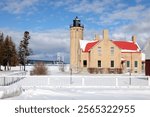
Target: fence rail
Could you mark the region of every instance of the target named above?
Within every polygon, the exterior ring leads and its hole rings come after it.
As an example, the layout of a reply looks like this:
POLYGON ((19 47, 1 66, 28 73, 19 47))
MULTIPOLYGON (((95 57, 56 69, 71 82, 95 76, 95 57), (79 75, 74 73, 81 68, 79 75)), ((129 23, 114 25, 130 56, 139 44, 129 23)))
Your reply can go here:
POLYGON ((7 86, 15 83, 19 81, 24 78, 25 78, 26 72, 27 71, 18 71, 20 72, 16 71, 15 72, 9 73, 10 74, 0 76, 0 86, 7 86))
POLYGON ((46 86, 59 87, 79 87, 77 86, 86 87, 131 87, 149 87, 150 89, 150 77, 144 76, 66 76, 68 75, 64 76, 26 76, 24 75, 20 76, 16 75, 18 76, 10 76, 0 77, 0 85, 4 84, 6 84, 2 86, 5 86, 12 83, 16 83, 16 85, 19 85, 25 87, 39 86, 42 87, 46 86), (5 81, 4 79, 5 77, 5 81), (22 79, 24 80, 21 80, 22 79))

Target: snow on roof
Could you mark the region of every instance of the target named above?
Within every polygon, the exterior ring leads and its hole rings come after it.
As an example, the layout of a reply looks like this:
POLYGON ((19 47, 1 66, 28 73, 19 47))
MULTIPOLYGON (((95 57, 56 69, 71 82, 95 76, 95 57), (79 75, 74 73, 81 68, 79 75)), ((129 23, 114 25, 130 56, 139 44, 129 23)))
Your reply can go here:
POLYGON ((80 40, 80 48, 84 51, 87 44, 88 43, 91 41, 84 40, 80 40))
POLYGON ((86 52, 90 51, 90 50, 93 46, 99 42, 98 40, 93 41, 81 40, 80 41, 80 46, 83 51, 86 52))

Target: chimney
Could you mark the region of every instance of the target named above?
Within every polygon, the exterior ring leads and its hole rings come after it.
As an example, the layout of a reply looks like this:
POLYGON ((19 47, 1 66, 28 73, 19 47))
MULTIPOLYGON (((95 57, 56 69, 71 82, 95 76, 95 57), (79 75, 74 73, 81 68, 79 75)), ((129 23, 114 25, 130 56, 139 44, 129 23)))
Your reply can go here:
POLYGON ((108 40, 109 38, 109 31, 105 29, 104 31, 103 29, 103 38, 104 40, 108 40))
POLYGON ((95 38, 95 40, 100 40, 99 34, 98 36, 96 33, 95 38))
POLYGON ((136 43, 136 36, 134 36, 136 35, 132 36, 132 39, 133 43, 136 43))

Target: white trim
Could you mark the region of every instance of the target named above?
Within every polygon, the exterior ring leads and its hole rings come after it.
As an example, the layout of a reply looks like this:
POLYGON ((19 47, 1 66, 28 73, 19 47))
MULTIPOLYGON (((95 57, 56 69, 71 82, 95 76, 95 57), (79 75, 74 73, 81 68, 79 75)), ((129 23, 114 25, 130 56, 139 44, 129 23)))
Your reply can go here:
POLYGON ((131 50, 121 49, 121 52, 141 52, 137 50, 131 50))

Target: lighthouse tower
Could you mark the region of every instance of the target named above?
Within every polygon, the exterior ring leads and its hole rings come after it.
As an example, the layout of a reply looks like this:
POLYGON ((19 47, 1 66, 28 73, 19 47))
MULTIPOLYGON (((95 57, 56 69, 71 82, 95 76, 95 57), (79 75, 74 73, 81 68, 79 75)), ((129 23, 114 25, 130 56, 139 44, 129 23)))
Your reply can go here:
POLYGON ((80 43, 79 45, 80 40, 83 40, 83 36, 84 26, 82 25, 81 24, 79 19, 78 18, 77 16, 73 21, 73 23, 70 27, 70 68, 72 71, 73 72, 78 72, 80 67, 80 55, 81 57, 80 53, 81 55, 80 48, 80 43))

